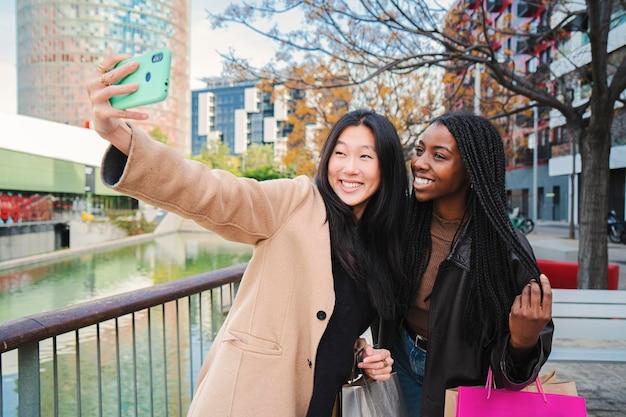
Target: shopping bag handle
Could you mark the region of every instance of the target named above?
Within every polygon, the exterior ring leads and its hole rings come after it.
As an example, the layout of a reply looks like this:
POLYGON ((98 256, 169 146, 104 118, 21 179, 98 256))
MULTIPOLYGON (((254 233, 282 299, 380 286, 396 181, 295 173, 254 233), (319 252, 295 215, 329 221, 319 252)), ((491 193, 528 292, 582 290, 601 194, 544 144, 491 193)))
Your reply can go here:
MULTIPOLYGON (((488 400, 491 396, 491 392, 494 385, 493 378, 492 368, 490 367, 489 366, 488 372, 487 379, 485 387, 487 390, 487 398, 488 400)), ((548 402, 539 376, 537 376, 535 381, 537 388, 538 392, 541 394, 544 401, 546 403, 548 402)))
POLYGON ((354 348, 354 352, 353 365, 350 378, 348 382, 353 383, 357 381, 362 377, 367 384, 367 379, 365 374, 363 372, 358 366, 358 363, 362 361, 365 348, 367 344, 364 338, 360 338, 355 341, 354 348))

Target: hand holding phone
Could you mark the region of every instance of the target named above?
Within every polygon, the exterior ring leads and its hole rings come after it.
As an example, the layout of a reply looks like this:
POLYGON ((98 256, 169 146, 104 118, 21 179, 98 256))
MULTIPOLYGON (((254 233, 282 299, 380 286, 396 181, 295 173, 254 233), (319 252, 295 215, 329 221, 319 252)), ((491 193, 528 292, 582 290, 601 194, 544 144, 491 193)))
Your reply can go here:
POLYGON ((171 51, 165 47, 164 49, 155 50, 140 56, 127 59, 118 63, 116 68, 131 61, 139 61, 139 68, 135 72, 119 80, 116 84, 138 83, 137 90, 129 94, 118 95, 110 98, 110 102, 113 107, 119 109, 126 109, 156 103, 165 100, 168 94, 169 82, 171 63, 171 51))

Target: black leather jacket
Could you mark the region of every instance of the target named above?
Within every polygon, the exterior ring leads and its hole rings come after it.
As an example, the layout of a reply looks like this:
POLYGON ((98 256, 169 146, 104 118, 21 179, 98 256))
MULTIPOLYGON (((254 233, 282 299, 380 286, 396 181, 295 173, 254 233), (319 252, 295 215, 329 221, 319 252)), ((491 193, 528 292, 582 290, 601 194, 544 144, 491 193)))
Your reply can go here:
MULTIPOLYGON (((452 250, 440 267, 430 300, 429 335, 422 396, 421 417, 442 417, 444 413, 445 389, 459 386, 484 386, 489 366, 491 366, 497 386, 512 390, 519 390, 534 381, 551 350, 553 331, 553 323, 551 320, 541 334, 537 347, 526 363, 514 363, 507 353, 509 334, 505 335, 498 340, 494 340, 487 346, 476 348, 464 343, 461 338, 463 310, 468 292, 469 268, 471 245, 471 237, 467 230, 471 225, 467 224, 452 250)), ((401 323, 389 321, 382 321, 378 332, 374 331, 374 336, 379 335, 379 346, 391 349, 393 338, 397 336, 401 323)), ((513 266, 519 293, 532 277, 515 256, 513 266)), ((531 254, 532 248, 523 234, 518 232, 521 241, 531 254)))

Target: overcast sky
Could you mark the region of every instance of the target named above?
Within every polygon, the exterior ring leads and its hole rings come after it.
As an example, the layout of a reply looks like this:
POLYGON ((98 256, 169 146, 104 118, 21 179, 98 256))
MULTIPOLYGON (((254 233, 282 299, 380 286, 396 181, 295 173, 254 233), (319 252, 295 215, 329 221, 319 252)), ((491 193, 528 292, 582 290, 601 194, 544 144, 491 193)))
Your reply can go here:
MULTIPOLYGON (((190 75, 192 88, 203 86, 196 79, 203 77, 220 75, 222 68, 221 59, 216 51, 227 52, 229 47, 234 48, 237 54, 250 60, 257 65, 266 61, 273 55, 274 47, 271 42, 239 26, 212 31, 204 9, 209 9, 214 12, 224 10, 224 0, 191 0, 191 64, 190 75)), ((15 114, 17 107, 16 78, 16 33, 15 0, 0 0, 0 66, 0 112, 15 114)))

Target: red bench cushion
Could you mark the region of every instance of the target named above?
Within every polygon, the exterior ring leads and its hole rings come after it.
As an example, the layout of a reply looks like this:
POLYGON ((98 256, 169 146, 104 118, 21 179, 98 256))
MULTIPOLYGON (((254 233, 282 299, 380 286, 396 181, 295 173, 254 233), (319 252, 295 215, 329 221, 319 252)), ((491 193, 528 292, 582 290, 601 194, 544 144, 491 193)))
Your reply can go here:
MULTIPOLYGON (((537 261, 540 271, 548 277, 552 288, 569 289, 577 289, 578 287, 577 279, 578 269, 578 263, 573 261, 546 260, 542 259, 537 259, 537 261)), ((619 264, 608 264, 608 289, 613 290, 618 290, 619 274, 619 264)))

